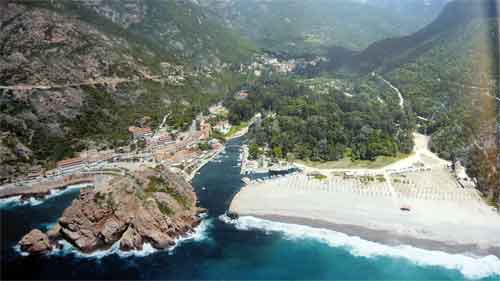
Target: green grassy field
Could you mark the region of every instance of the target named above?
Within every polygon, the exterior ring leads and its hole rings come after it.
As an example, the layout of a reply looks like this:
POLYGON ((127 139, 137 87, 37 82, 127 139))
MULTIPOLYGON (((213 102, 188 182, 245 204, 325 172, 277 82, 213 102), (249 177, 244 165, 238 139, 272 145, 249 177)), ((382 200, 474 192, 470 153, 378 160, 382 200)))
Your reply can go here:
POLYGON ((381 168, 403 159, 409 157, 411 154, 400 154, 395 157, 379 156, 376 160, 372 161, 366 160, 358 160, 352 161, 351 159, 347 158, 337 161, 333 161, 321 162, 311 161, 297 160, 296 163, 319 169, 376 169, 381 168))
POLYGON ((232 126, 230 130, 225 136, 226 139, 228 139, 232 137, 239 131, 248 126, 248 122, 241 122, 240 124, 236 126, 232 126))

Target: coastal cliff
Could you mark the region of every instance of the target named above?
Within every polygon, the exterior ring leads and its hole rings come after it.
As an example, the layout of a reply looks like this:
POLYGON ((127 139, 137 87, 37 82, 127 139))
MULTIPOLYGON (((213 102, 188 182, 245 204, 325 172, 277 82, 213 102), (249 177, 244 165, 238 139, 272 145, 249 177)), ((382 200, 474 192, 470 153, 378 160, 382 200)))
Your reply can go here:
POLYGON ((193 231, 200 222, 199 214, 204 211, 196 206, 197 198, 190 185, 182 178, 162 167, 155 169, 146 169, 130 173, 125 176, 115 178, 105 185, 95 188, 81 190, 80 195, 63 213, 57 224, 45 234, 35 229, 20 240, 19 244, 22 250, 32 253, 46 252, 58 246, 58 240, 66 240, 83 252, 90 252, 111 247, 118 242, 121 250, 141 250, 144 243, 149 243, 157 249, 164 249, 174 245, 176 239, 193 231))

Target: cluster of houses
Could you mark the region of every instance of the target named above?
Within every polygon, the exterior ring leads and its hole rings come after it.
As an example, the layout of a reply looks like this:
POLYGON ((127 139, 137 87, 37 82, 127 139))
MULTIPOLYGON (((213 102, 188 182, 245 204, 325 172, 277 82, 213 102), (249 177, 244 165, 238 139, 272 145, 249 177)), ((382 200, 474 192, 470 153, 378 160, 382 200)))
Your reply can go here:
POLYGON ((214 130, 218 131, 223 134, 225 135, 229 133, 232 127, 232 125, 228 122, 230 121, 225 120, 224 121, 220 121, 214 126, 214 130))
POLYGON ((328 59, 324 57, 315 57, 311 59, 301 59, 279 60, 278 58, 272 57, 268 55, 260 55, 255 58, 255 61, 247 65, 241 63, 239 71, 241 73, 253 73, 256 77, 260 77, 266 71, 272 71, 272 72, 286 75, 298 70, 316 66, 323 62, 328 61, 328 59))
POLYGON ((69 173, 86 168, 91 168, 112 160, 118 156, 113 150, 101 151, 94 150, 90 150, 80 153, 78 157, 62 160, 57 163, 57 168, 54 172, 57 174, 64 174, 69 173))
POLYGON ((136 140, 145 140, 150 137, 153 136, 153 133, 150 127, 142 128, 133 126, 128 128, 129 133, 131 133, 135 141, 136 140))
POLYGON ((254 75, 258 77, 262 75, 263 71, 270 69, 274 72, 283 74, 287 74, 293 72, 297 66, 295 60, 283 61, 279 61, 278 59, 265 56, 256 59, 260 62, 254 62, 249 65, 240 65, 240 72, 244 73, 248 71, 253 72, 254 75))
MULTIPOLYGON (((199 157, 196 154, 199 142, 206 142, 211 149, 219 149, 223 145, 216 139, 211 139, 212 130, 216 130, 226 135, 230 130, 231 126, 227 120, 220 121, 213 127, 202 114, 193 123, 191 130, 178 134, 177 137, 166 131, 154 132, 150 127, 140 127, 132 126, 127 129, 134 141, 143 141, 146 145, 143 155, 148 154, 152 160, 161 161, 165 160, 169 161, 177 157, 182 162, 195 160, 199 157)), ((34 168, 25 179, 30 180, 40 179, 46 176, 55 176, 73 173, 80 170, 96 168, 107 162, 128 159, 135 155, 128 153, 128 148, 121 148, 119 153, 112 150, 103 151, 91 150, 82 152, 76 157, 62 160, 56 163, 56 168, 51 170, 45 171, 40 167, 34 168)), ((221 103, 210 108, 212 113, 210 118, 226 110, 221 103)), ((137 158, 144 156, 137 154, 137 158)))
POLYGON ((166 146, 171 144, 175 144, 175 140, 171 134, 167 133, 162 133, 149 138, 147 138, 146 141, 147 146, 154 149, 166 146))
POLYGON ((40 179, 44 177, 49 177, 72 173, 79 170, 86 168, 93 168, 97 166, 106 162, 111 161, 118 157, 116 153, 112 150, 102 151, 98 152, 97 150, 91 150, 82 152, 76 157, 71 158, 62 160, 56 163, 56 168, 49 170, 45 171, 40 167, 34 167, 30 172, 24 179, 27 180, 31 180, 40 179))

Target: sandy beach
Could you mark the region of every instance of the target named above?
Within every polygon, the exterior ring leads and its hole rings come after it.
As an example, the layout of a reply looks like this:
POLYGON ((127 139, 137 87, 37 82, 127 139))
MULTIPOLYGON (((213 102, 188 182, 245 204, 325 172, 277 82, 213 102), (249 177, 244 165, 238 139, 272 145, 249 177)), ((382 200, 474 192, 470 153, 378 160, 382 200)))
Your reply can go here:
MULTIPOLYGON (((296 223, 322 227, 326 224, 330 229, 342 232, 357 226, 373 232, 366 233, 366 238, 385 242, 392 240, 402 242, 409 242, 413 245, 418 240, 429 240, 422 244, 429 245, 429 241, 439 242, 446 248, 454 248, 458 245, 478 251, 499 254, 500 244, 500 216, 479 199, 469 198, 461 200, 416 200, 411 203, 412 210, 408 212, 401 211, 400 206, 408 204, 406 199, 396 199, 384 192, 379 195, 367 191, 363 194, 356 191, 320 185, 314 187, 307 185, 300 187, 290 182, 286 177, 279 180, 245 186, 235 197, 229 210, 242 216, 247 215, 279 221, 296 223), (350 226, 344 228, 338 225, 350 226)), ((346 231, 350 234, 363 236, 364 231, 346 231)), ((298 174, 297 179, 303 177, 298 174)))
POLYGON ((500 258, 500 245, 482 248, 475 244, 470 244, 464 243, 456 244, 435 240, 414 237, 410 235, 400 234, 386 230, 380 230, 372 229, 367 227, 349 224, 339 224, 323 220, 319 220, 297 217, 293 217, 274 215, 256 215, 255 217, 266 220, 299 225, 303 225, 321 229, 326 229, 357 237, 370 241, 377 242, 390 246, 409 245, 423 249, 435 251, 441 251, 452 254, 458 254, 469 253, 480 256, 494 255, 500 258))
MULTIPOLYGON (((421 158, 426 166, 433 168, 391 175, 385 170, 383 179, 367 182, 361 178, 347 178, 329 172, 321 171, 329 177, 323 181, 307 176, 306 172, 299 173, 262 182, 253 182, 242 188, 232 201, 230 211, 243 216, 252 216, 280 222, 299 224, 330 229, 374 241, 380 241, 387 244, 407 244, 432 249, 441 249, 451 252, 471 251, 476 253, 500 255, 500 214, 485 203, 475 189, 471 188, 466 189, 459 187, 451 174, 442 164, 446 163, 425 150, 414 154, 416 158, 421 158)), ((391 165, 391 169, 409 164, 407 159, 402 163, 391 165)))

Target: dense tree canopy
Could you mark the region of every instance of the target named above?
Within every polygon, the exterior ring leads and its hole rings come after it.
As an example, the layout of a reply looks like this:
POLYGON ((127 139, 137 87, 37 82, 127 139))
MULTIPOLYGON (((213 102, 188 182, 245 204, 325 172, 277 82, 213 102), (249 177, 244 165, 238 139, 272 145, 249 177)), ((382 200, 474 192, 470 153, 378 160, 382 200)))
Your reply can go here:
MULTIPOLYGON (((372 94, 365 91, 360 87, 352 98, 339 91, 333 90, 326 94, 318 94, 291 79, 283 80, 279 78, 262 79, 253 85, 247 85, 250 93, 248 99, 240 100, 233 98, 226 101, 231 122, 236 123, 250 119, 256 112, 265 112, 267 117, 253 126, 250 136, 251 143, 255 144, 262 148, 267 147, 270 154, 276 158, 284 158, 291 155, 300 159, 319 161, 338 160, 347 156, 353 159, 373 160, 378 156, 394 156, 399 152, 410 152, 413 146, 413 141, 411 135, 413 128, 412 114, 396 106, 378 101, 372 94)), ((258 151, 256 146, 251 146, 254 156, 258 151)))

